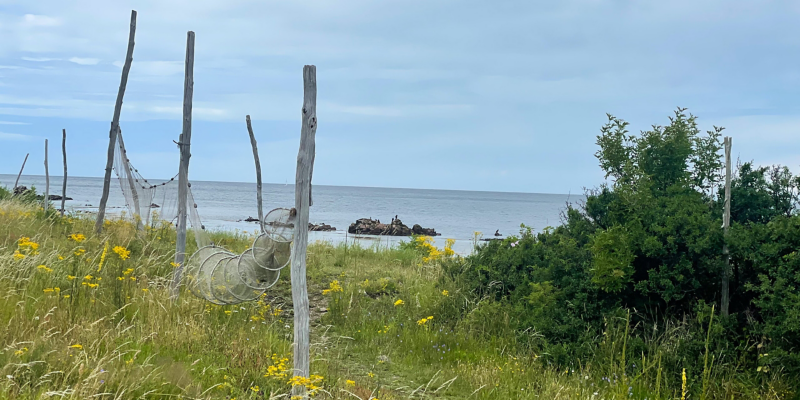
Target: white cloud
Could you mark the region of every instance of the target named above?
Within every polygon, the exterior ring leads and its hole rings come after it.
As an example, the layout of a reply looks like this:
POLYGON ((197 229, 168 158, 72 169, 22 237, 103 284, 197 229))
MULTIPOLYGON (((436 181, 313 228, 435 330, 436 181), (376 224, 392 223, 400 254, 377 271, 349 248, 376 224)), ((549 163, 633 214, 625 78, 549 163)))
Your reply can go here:
POLYGON ((9 121, 0 121, 0 125, 30 125, 30 123, 21 122, 9 121))
POLYGON ((69 59, 69 61, 80 65, 94 65, 98 64, 100 60, 95 58, 85 58, 73 57, 69 59))
POLYGON ((42 62, 59 61, 62 59, 58 58, 38 57, 22 57, 21 59, 25 61, 38 62, 42 62))
POLYGON ((22 19, 22 26, 39 27, 45 27, 58 26, 62 24, 60 19, 43 15, 25 14, 22 19))
POLYGON ((0 140, 16 141, 20 141, 29 140, 33 138, 32 136, 20 134, 0 132, 0 140))

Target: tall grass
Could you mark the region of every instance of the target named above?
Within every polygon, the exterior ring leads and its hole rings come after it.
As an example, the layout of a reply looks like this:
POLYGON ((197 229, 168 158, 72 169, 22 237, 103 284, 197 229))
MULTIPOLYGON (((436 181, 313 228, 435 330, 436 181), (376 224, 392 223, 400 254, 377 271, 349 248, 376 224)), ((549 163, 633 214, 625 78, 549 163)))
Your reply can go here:
MULTIPOLYGON (((292 308, 288 275, 256 302, 235 306, 214 306, 183 292, 177 304, 169 301, 168 285, 173 266, 175 231, 167 224, 140 231, 124 220, 110 220, 101 236, 92 234, 92 220, 74 216, 45 215, 38 205, 0 199, 0 390, 0 397, 20 399, 153 398, 230 399, 289 398, 291 372, 292 308)), ((682 393, 682 376, 665 373, 664 360, 670 356, 670 345, 687 332, 679 325, 651 337, 638 354, 631 354, 629 317, 609 316, 606 332, 593 349, 594 358, 580 361, 577 368, 565 369, 543 363, 537 350, 518 344, 502 305, 466 292, 442 272, 441 260, 423 262, 424 255, 411 248, 393 249, 314 243, 309 248, 308 268, 312 317, 312 371, 316 398, 379 400, 415 398, 470 399, 679 399, 682 393)), ((779 371, 762 374, 760 379, 742 378, 717 368, 706 347, 704 371, 687 371, 687 398, 722 399, 787 399, 793 395, 779 371)), ((214 233, 214 241, 238 253, 250 246, 253 232, 214 233)))

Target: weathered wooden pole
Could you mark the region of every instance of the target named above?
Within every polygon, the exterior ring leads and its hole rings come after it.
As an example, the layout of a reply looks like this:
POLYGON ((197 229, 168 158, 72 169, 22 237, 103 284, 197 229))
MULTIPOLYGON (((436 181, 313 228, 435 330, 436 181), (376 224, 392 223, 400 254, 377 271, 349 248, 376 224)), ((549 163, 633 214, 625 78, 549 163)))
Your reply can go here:
POLYGON ((251 123, 250 115, 246 115, 246 121, 254 156, 256 173, 257 183, 257 201, 259 225, 262 233, 265 231, 263 217, 262 194, 262 183, 261 170, 256 140, 253 131, 251 123))
POLYGON ((176 246, 175 262, 178 266, 174 272, 171 295, 174 300, 178 299, 186 246, 186 231, 188 187, 188 170, 190 158, 191 128, 192 118, 193 75, 195 32, 189 31, 187 35, 183 112, 183 128, 179 139, 180 157, 178 192, 178 220, 176 246))
POLYGON ((18 175, 15 182, 14 187, 13 189, 17 189, 15 188, 19 186, 18 185, 19 181, 24 169, 24 167, 29 156, 29 153, 26 153, 26 156, 23 162, 22 166, 18 175))
POLYGON ((723 248, 723 255, 725 262, 724 270, 722 279, 721 308, 721 312, 723 316, 728 316, 730 300, 729 284, 731 272, 729 249, 727 243, 729 236, 730 220, 731 192, 731 149, 732 141, 731 137, 724 137, 724 145, 726 169, 725 192, 724 203, 723 226, 724 241, 723 248))
MULTIPOLYGON (((302 117, 301 138, 297 161, 295 193, 295 206, 297 213, 294 229, 293 247, 291 258, 291 281, 294 312, 294 375, 308 378, 310 371, 309 304, 307 292, 306 273, 306 252, 308 241, 309 208, 311 204, 311 185, 313 166, 315 155, 315 135, 317 127, 316 108, 317 89, 316 84, 316 67, 312 65, 306 65, 303 70, 304 86, 304 101, 302 111, 302 117)), ((292 395, 305 398, 306 392, 304 385, 293 386, 292 395)))
POLYGON ((62 128, 62 147, 63 171, 64 169, 63 176, 62 190, 61 209, 61 216, 63 216, 65 212, 66 189, 67 185, 67 168, 66 145, 66 130, 62 128))
POLYGON ((122 72, 121 81, 115 105, 114 113, 111 124, 109 136, 109 142, 103 189, 99 206, 95 229, 98 233, 102 231, 106 206, 109 194, 111 175, 113 164, 117 133, 119 126, 119 121, 123 99, 127 83, 128 76, 133 58, 134 42, 137 12, 132 9, 131 16, 129 38, 126 57, 122 72))
POLYGON ((46 213, 48 208, 49 202, 49 180, 48 157, 48 139, 45 139, 44 163, 45 171, 46 184, 45 185, 45 191, 43 205, 44 212, 46 213))

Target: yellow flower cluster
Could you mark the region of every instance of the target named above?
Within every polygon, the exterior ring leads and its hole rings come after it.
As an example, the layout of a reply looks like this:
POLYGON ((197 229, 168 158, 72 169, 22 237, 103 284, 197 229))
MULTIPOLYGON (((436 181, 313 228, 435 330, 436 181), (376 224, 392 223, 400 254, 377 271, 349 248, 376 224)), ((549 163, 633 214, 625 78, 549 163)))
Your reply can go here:
POLYGON ((130 256, 130 251, 125 248, 126 247, 120 246, 114 246, 113 251, 118 255, 121 260, 125 260, 129 258, 130 256))
POLYGON ((306 388, 308 395, 314 395, 321 388, 317 385, 320 384, 324 378, 319 375, 310 375, 310 377, 308 378, 300 376, 295 376, 291 378, 288 382, 292 387, 299 386, 303 386, 306 388))
POLYGON ((449 292, 447 290, 443 290, 442 293, 443 296, 449 296, 449 292))
POLYGON ((24 347, 20 350, 15 351, 14 355, 16 356, 20 356, 22 355, 29 350, 27 347, 24 347))
POLYGON ((84 241, 86 239, 85 235, 79 233, 77 234, 71 234, 69 237, 69 239, 75 241, 76 243, 80 243, 84 241))
POLYGON ((402 299, 398 299, 398 300, 394 302, 394 306, 399 306, 404 304, 404 301, 402 299))
POLYGON ((276 379, 282 379, 286 377, 288 373, 289 368, 287 364, 289 360, 285 357, 279 359, 276 353, 271 356, 273 364, 267 368, 267 372, 263 377, 272 377, 276 379))
POLYGON ((424 325, 429 321, 433 319, 433 316, 430 316, 426 318, 423 318, 417 321, 418 325, 424 325))
POLYGON ((40 265, 36 268, 47 273, 49 273, 53 271, 54 270, 44 265, 40 265))
POLYGON ((108 242, 106 242, 104 246, 104 249, 101 256, 97 272, 100 272, 105 261, 109 245, 108 246, 108 242))
POLYGON ((428 236, 419 236, 414 239, 413 243, 415 248, 425 254, 427 255, 423 257, 423 263, 428 263, 442 258, 454 256, 455 252, 451 249, 455 242, 455 239, 445 239, 445 246, 443 250, 441 250, 434 246, 434 241, 432 237, 428 236))
POLYGON ((18 241, 18 249, 14 252, 13 256, 14 260, 21 260, 25 258, 29 255, 37 255, 38 253, 37 248, 38 250, 39 244, 34 242, 28 237, 21 237, 18 241))
POLYGON ((343 289, 338 280, 335 280, 329 283, 329 289, 327 289, 323 290, 322 294, 325 295, 336 292, 343 292, 343 289))
POLYGON ((39 245, 38 243, 34 242, 28 237, 21 237, 18 241, 18 245, 19 249, 23 249, 28 248, 32 251, 36 251, 38 249, 39 245))
POLYGON ((86 251, 85 249, 81 248, 80 248, 75 251, 74 250, 74 255, 79 257, 83 255, 86 251))

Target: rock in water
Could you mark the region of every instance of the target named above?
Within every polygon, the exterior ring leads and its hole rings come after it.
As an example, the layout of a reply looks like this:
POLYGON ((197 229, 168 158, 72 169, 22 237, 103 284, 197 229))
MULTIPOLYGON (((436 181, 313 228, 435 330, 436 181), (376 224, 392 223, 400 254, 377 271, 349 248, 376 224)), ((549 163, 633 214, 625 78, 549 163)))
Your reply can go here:
POLYGON ((424 228, 419 225, 420 224, 415 224, 412 228, 412 233, 416 235, 434 236, 438 236, 442 234, 436 232, 433 228, 424 228))
POLYGON ((324 223, 319 224, 315 225, 316 224, 309 223, 309 231, 336 231, 336 228, 324 223))
MULTIPOLYGON (((348 233, 357 234, 377 235, 396 236, 410 236, 416 233, 399 219, 395 219, 389 224, 383 224, 378 220, 374 220, 370 218, 362 218, 349 226, 348 233)), ((424 233, 419 233, 417 234, 438 235, 433 229, 424 229, 415 224, 415 226, 419 227, 419 231, 424 233)))
POLYGON ((254 218, 250 216, 247 216, 249 217, 243 220, 246 222, 257 222, 259 221, 258 218, 254 218))
MULTIPOLYGON (((53 201, 62 200, 62 196, 60 195, 49 195, 48 199, 51 201, 53 201)), ((73 200, 72 198, 67 196, 65 199, 66 200, 73 200)))

